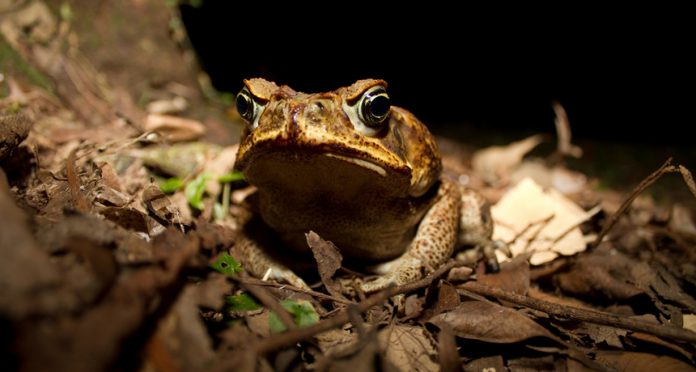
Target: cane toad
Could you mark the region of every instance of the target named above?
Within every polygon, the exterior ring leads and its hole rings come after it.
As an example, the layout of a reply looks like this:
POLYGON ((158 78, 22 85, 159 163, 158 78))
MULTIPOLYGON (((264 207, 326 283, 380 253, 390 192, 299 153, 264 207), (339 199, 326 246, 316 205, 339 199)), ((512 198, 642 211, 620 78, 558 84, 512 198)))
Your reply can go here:
POLYGON ((380 274, 377 279, 362 283, 362 290, 369 292, 383 288, 391 283, 402 284, 417 280, 447 261, 458 247, 465 245, 482 247, 490 243, 492 225, 486 202, 477 192, 464 189, 441 177, 442 167, 440 155, 433 137, 424 124, 408 111, 391 105, 384 81, 370 79, 327 93, 307 94, 258 78, 246 80, 236 100, 237 110, 248 125, 243 131, 235 166, 252 185, 256 186, 255 207, 266 235, 273 233, 283 244, 266 244, 244 232, 231 251, 253 275, 270 277, 304 288, 305 283, 274 256, 273 250, 285 250, 295 256, 308 251, 305 234, 311 230, 335 244, 346 259, 359 269, 380 274))

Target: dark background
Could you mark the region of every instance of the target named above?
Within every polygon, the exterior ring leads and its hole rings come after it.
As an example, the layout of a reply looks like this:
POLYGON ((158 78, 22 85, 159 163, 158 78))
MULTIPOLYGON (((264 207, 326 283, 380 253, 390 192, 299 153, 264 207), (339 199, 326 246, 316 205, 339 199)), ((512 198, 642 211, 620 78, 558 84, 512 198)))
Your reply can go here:
POLYGON ((483 16, 476 12, 424 3, 401 14, 374 11, 369 3, 333 2, 311 8, 291 5, 269 17, 272 4, 245 5, 224 1, 204 1, 201 7, 181 6, 182 17, 201 62, 218 90, 234 92, 240 90, 242 78, 263 77, 305 92, 332 90, 366 76, 388 80, 392 102, 413 112, 435 132, 466 140, 466 131, 554 132, 551 102, 558 99, 567 110, 575 138, 666 145, 688 146, 694 139, 686 133, 694 123, 694 71, 696 65, 693 21, 688 20, 686 9, 625 8, 613 10, 603 8, 557 12, 543 8, 533 19, 514 9, 501 9, 483 16))

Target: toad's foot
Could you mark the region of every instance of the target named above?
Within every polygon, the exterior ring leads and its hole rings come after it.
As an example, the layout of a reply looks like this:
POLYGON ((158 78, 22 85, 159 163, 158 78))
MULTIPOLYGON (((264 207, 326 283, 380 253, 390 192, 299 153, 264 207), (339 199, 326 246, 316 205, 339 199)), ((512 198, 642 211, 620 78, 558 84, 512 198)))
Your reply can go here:
POLYGON ((374 292, 392 284, 403 285, 423 278, 425 274, 433 271, 446 262, 452 255, 455 247, 470 247, 463 253, 469 258, 468 262, 472 265, 483 256, 490 270, 497 271, 498 266, 495 251, 499 249, 505 250, 506 246, 503 242, 491 240, 493 225, 488 201, 480 194, 474 190, 461 188, 448 181, 442 181, 438 200, 425 216, 418 228, 415 238, 407 252, 395 260, 377 266, 374 270, 380 277, 360 285, 364 292, 374 292))
POLYGON ((263 280, 272 279, 289 284, 302 289, 309 290, 309 286, 298 276, 292 271, 268 255, 261 247, 258 242, 242 232, 229 253, 239 259, 243 268, 256 278, 263 278, 263 280))

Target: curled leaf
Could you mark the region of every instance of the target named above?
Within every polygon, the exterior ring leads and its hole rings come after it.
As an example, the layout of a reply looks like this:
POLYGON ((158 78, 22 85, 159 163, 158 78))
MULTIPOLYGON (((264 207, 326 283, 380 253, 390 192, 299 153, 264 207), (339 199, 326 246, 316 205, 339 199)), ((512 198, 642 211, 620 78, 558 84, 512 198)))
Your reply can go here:
POLYGON ((429 322, 441 328, 449 326, 457 337, 479 340, 494 343, 512 343, 522 341, 534 337, 544 337, 557 340, 552 334, 531 319, 512 309, 486 302, 474 301, 462 302, 455 310, 434 316, 429 322))

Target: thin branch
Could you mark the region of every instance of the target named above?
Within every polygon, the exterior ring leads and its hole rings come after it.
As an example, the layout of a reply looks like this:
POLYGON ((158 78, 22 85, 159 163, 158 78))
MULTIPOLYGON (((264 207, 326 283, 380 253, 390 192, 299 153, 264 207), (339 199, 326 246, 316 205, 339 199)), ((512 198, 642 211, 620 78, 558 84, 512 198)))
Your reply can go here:
POLYGON ((297 327, 292 316, 267 289, 260 285, 251 283, 247 281, 243 281, 239 280, 238 283, 260 301, 266 307, 277 314, 282 323, 290 330, 296 329, 297 327))
POLYGON ((581 148, 571 143, 571 132, 569 120, 566 112, 563 106, 555 100, 552 105, 556 116, 554 121, 556 129, 558 142, 557 145, 557 152, 562 155, 568 155, 576 158, 580 158, 583 152, 581 148))
MULTIPOLYGON (((335 316, 324 320, 306 328, 300 328, 277 335, 272 338, 267 338, 262 340, 253 346, 253 349, 257 355, 261 355, 289 346, 318 334, 341 326, 349 322, 350 318, 348 309, 344 309, 335 316)), ((429 286, 433 281, 446 273, 452 268, 460 264, 455 261, 450 261, 444 265, 430 275, 418 281, 397 287, 393 286, 389 287, 362 301, 354 306, 351 311, 361 314, 369 309, 386 301, 393 296, 429 286)))
POLYGON ((476 282, 468 282, 459 288, 463 295, 470 295, 469 291, 479 295, 488 296, 544 312, 550 315, 561 318, 572 319, 634 331, 644 332, 657 336, 674 340, 696 343, 696 333, 686 329, 652 323, 644 321, 592 310, 578 308, 556 304, 501 290, 500 288, 489 287, 476 282))
POLYGON ((307 294, 320 299, 327 300, 347 305, 355 302, 329 295, 319 292, 296 287, 288 284, 281 284, 273 282, 258 279, 246 276, 248 277, 238 278, 238 282, 245 284, 249 284, 267 287, 273 287, 277 288, 290 290, 299 293, 307 294))
POLYGON ((623 202, 619 208, 609 219, 593 243, 592 247, 598 246, 606 235, 618 221, 635 199, 635 198, 664 174, 674 170, 674 167, 671 165, 672 159, 671 157, 665 161, 663 165, 642 181, 640 183, 631 193, 627 199, 623 202))

